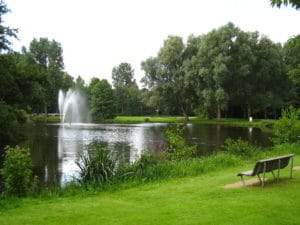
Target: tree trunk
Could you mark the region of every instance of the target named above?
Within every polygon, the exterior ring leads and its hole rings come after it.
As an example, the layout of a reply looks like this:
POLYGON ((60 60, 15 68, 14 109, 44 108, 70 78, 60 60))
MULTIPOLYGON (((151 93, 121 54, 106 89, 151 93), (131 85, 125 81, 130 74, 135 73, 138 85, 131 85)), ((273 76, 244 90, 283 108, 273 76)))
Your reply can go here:
POLYGON ((184 104, 180 101, 178 101, 180 105, 180 108, 183 114, 185 121, 188 121, 189 119, 189 115, 188 117, 187 111, 183 105, 184 104))
POLYGON ((44 106, 44 112, 47 118, 48 116, 47 103, 45 103, 44 106))
POLYGON ((251 108, 250 104, 247 104, 247 113, 248 119, 251 115, 251 108))
POLYGON ((217 106, 217 120, 221 120, 221 109, 219 103, 217 106))

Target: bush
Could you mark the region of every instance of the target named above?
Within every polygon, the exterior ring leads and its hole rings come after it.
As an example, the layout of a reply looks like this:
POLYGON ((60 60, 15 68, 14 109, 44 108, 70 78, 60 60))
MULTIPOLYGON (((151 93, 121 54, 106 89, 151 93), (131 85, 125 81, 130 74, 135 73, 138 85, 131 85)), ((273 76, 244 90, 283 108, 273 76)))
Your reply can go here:
POLYGON ((237 140, 236 141, 231 139, 232 138, 227 138, 224 143, 223 147, 224 151, 230 154, 243 157, 248 158, 253 156, 256 150, 257 149, 253 146, 252 146, 247 142, 240 139, 240 138, 237 140))
POLYGON ((19 124, 17 119, 16 110, 11 106, 0 100, 0 128, 1 126, 0 133, 0 147, 2 147, 8 144, 16 143, 19 139, 20 133, 18 127, 19 124))
POLYGON ((183 137, 184 130, 186 129, 186 125, 171 124, 167 129, 165 133, 167 138, 165 151, 167 152, 167 158, 173 160, 177 160, 182 159, 191 158, 196 155, 196 150, 197 146, 188 146, 185 141, 183 137))
POLYGON ((133 181, 137 183, 142 183, 165 179, 172 178, 184 177, 189 176, 196 176, 204 173, 221 169, 238 165, 242 161, 235 156, 219 152, 210 156, 198 158, 185 159, 177 160, 164 160, 158 155, 154 153, 147 153, 142 155, 141 159, 123 169, 120 173, 122 178, 118 181, 133 181))
POLYGON ((9 195, 15 196, 19 197, 24 196, 27 194, 31 187, 32 169, 32 163, 29 151, 29 149, 23 148, 16 146, 15 148, 9 147, 5 147, 5 156, 3 168, 1 172, 4 180, 4 184, 5 192, 9 195))
POLYGON ((79 182, 83 184, 102 185, 111 181, 115 173, 116 165, 116 160, 112 156, 106 144, 101 142, 96 141, 88 145, 86 152, 81 155, 79 160, 76 163, 79 168, 79 182))
POLYGON ((283 109, 282 112, 282 117, 277 121, 276 122, 274 126, 274 132, 275 138, 273 138, 274 143, 277 144, 290 143, 294 143, 299 142, 300 129, 298 121, 299 117, 299 110, 297 110, 293 107, 291 106, 287 109, 283 109))

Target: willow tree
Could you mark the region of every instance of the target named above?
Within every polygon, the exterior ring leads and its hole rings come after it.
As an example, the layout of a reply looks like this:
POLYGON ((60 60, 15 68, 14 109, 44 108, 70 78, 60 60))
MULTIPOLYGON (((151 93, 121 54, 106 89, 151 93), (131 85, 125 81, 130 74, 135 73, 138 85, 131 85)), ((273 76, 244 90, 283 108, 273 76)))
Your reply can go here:
POLYGON ((152 91, 154 96, 160 96, 157 98, 157 103, 164 103, 160 107, 178 108, 181 112, 185 119, 188 120, 190 107, 193 96, 194 90, 190 86, 190 82, 188 82, 186 74, 184 67, 184 62, 189 56, 186 52, 186 47, 183 42, 182 38, 177 36, 169 36, 164 42, 163 47, 159 51, 157 57, 151 57, 146 60, 142 64, 142 68, 145 72, 145 76, 143 77, 142 82, 152 91))
POLYGON ((203 102, 204 106, 209 113, 217 116, 217 119, 220 119, 222 111, 226 110, 228 106, 230 85, 232 76, 231 72, 229 69, 229 65, 231 61, 231 53, 233 44, 238 33, 240 30, 231 23, 228 24, 218 29, 215 29, 203 36, 196 56, 196 60, 197 66, 199 73, 199 79, 203 79, 203 90, 200 90, 199 95, 203 98, 203 102))

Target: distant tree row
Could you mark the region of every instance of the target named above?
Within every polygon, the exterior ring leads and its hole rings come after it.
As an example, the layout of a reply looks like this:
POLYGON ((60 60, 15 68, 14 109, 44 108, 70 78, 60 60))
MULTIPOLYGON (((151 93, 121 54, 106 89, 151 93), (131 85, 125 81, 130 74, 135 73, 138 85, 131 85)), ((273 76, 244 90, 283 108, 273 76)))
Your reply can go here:
POLYGON ((299 106, 299 86, 298 79, 300 78, 299 67, 300 58, 299 43, 292 44, 288 42, 284 47, 273 42, 265 36, 260 36, 258 32, 245 32, 236 27, 231 23, 198 37, 190 36, 185 46, 182 38, 177 36, 169 36, 158 53, 156 57, 151 57, 141 63, 145 74, 142 81, 149 89, 151 93, 148 104, 156 105, 161 110, 165 110, 165 113, 179 112, 186 117, 201 112, 207 116, 221 118, 222 114, 235 117, 246 117, 254 114, 263 117, 276 117, 277 112, 288 104, 299 106))

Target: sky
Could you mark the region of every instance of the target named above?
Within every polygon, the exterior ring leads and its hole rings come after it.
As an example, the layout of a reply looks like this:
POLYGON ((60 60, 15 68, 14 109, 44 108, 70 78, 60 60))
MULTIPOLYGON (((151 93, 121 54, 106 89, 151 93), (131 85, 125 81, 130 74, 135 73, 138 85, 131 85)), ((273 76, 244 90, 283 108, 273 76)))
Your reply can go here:
POLYGON ((5 15, 4 19, 7 26, 19 29, 18 40, 14 40, 12 48, 16 51, 21 51, 22 46, 29 47, 30 42, 35 38, 46 37, 50 40, 55 40, 62 45, 65 67, 65 71, 75 78, 79 75, 88 83, 93 76, 111 81, 111 72, 113 68, 123 62, 130 63, 135 72, 135 78, 138 83, 144 74, 140 67, 141 62, 152 56, 156 56, 164 41, 170 35, 180 35, 185 41, 190 34, 198 36, 228 23, 232 22, 244 31, 257 31, 261 34, 265 35, 275 42, 284 43, 290 38, 300 33, 300 12, 290 7, 272 8, 269 0, 83 0, 4 0, 11 12, 5 15))

